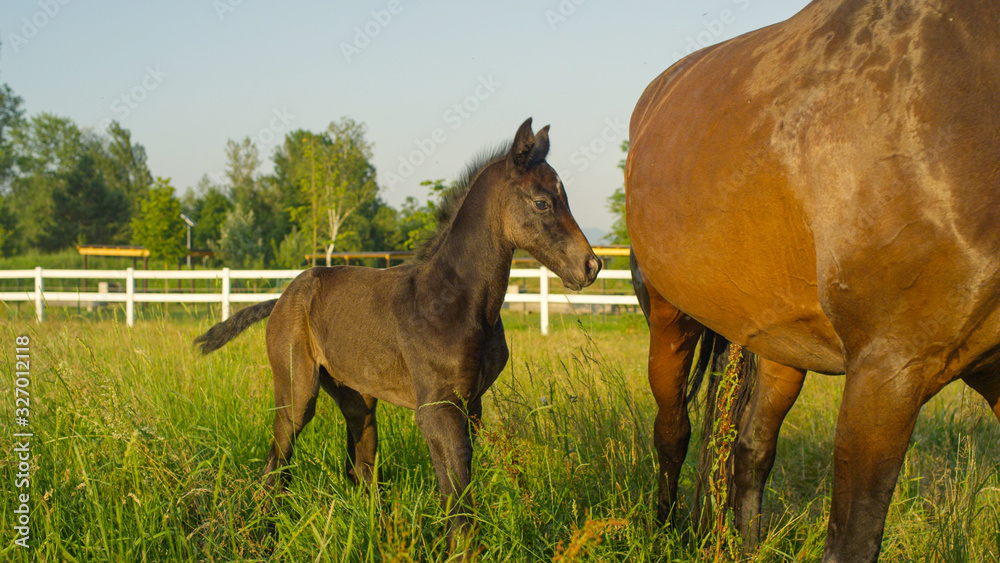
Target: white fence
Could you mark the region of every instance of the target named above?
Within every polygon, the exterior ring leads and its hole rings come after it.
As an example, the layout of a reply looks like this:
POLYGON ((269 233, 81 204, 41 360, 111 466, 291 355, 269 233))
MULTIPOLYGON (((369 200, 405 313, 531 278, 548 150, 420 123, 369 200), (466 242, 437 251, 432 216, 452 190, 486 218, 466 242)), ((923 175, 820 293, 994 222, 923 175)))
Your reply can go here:
MULTIPOLYGON (((125 303, 127 326, 135 325, 135 303, 220 303, 222 320, 230 317, 231 303, 255 303, 275 298, 281 291, 254 293, 232 293, 233 279, 278 280, 292 279, 303 270, 191 270, 157 271, 128 269, 124 270, 75 270, 45 269, 38 267, 33 270, 0 270, 0 279, 25 279, 34 281, 32 290, 0 292, 0 302, 34 302, 36 317, 40 323, 44 318, 45 302, 76 303, 125 303), (136 291, 136 280, 221 280, 221 293, 141 293, 136 291), (45 291, 45 279, 79 279, 124 280, 122 292, 67 291, 45 291)), ((506 303, 539 303, 542 334, 549 334, 549 306, 555 304, 590 305, 638 305, 635 295, 601 295, 577 293, 550 293, 550 279, 557 277, 544 267, 534 269, 511 269, 511 279, 538 278, 540 289, 539 293, 507 293, 506 303)), ((629 280, 631 276, 629 270, 602 270, 597 279, 629 280)))

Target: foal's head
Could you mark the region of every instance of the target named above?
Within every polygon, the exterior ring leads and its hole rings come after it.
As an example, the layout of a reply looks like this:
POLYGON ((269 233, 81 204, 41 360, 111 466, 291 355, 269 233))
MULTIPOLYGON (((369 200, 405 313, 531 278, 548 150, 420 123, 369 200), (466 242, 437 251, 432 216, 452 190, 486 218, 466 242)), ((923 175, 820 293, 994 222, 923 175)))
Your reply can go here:
POLYGON ((530 117, 518 129, 508 155, 502 164, 507 170, 507 184, 501 192, 503 233, 515 246, 528 252, 560 277, 567 288, 578 290, 593 283, 600 269, 601 264, 571 213, 563 184, 556 172, 545 160, 549 149, 548 125, 533 135, 530 117))

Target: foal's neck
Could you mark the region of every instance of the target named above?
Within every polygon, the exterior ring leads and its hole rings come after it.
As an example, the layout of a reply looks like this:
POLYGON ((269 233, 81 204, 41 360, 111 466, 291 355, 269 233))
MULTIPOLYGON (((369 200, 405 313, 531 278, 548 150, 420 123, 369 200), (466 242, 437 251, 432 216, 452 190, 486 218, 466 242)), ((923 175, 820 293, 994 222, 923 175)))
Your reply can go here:
POLYGON ((500 202, 489 182, 480 177, 471 187, 455 217, 443 242, 434 254, 425 263, 424 281, 433 292, 436 284, 443 295, 453 295, 455 308, 453 314, 461 316, 467 315, 490 325, 496 322, 506 294, 514 248, 504 235, 501 221, 500 202))

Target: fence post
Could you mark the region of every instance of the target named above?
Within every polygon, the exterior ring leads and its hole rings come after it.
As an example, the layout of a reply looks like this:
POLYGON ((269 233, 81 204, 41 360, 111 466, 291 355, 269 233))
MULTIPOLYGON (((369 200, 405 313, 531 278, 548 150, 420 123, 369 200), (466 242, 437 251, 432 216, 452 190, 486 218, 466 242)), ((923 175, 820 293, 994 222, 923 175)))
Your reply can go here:
POLYGON ((135 287, 134 268, 130 267, 126 269, 126 285, 125 289, 126 293, 126 322, 128 327, 134 327, 135 311, 135 287))
POLYGON ((540 266, 540 307, 541 329, 541 335, 549 335, 549 282, 548 269, 544 266, 540 266))
POLYGON ((36 319, 40 324, 44 318, 44 308, 43 293, 44 289, 43 274, 43 268, 39 266, 35 268, 35 305, 36 319))
POLYGON ((230 270, 228 267, 222 269, 222 293, 221 316, 221 320, 223 321, 227 320, 230 315, 230 297, 231 289, 230 270))

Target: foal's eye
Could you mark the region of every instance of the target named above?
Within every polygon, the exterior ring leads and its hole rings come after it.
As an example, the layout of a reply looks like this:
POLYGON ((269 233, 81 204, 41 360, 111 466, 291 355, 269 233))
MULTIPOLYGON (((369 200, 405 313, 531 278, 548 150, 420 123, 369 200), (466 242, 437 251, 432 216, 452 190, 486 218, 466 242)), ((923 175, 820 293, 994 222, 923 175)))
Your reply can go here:
POLYGON ((545 211, 549 209, 550 205, 548 201, 542 200, 537 200, 534 202, 536 209, 537 209, 541 211, 545 211))

